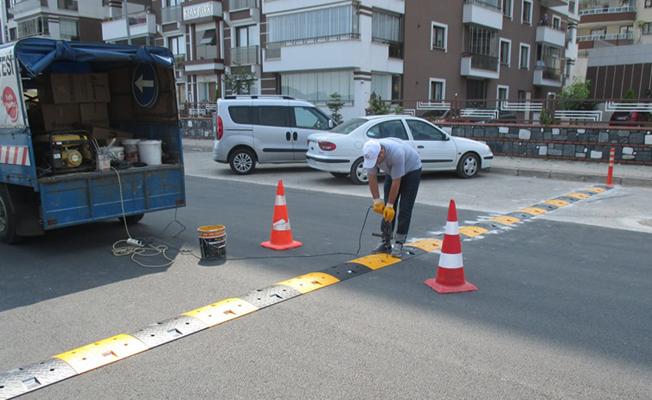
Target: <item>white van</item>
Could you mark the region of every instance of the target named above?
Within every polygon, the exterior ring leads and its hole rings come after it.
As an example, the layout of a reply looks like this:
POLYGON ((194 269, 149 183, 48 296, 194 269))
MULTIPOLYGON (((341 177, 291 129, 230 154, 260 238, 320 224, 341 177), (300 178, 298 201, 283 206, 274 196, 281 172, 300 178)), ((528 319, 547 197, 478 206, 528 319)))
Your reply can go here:
POLYGON ((216 130, 216 138, 214 144, 213 157, 216 162, 229 163, 232 171, 236 174, 250 174, 258 163, 281 163, 306 162, 306 153, 308 149, 308 135, 333 128, 333 123, 329 117, 311 103, 285 96, 238 96, 220 98, 217 103, 216 130))

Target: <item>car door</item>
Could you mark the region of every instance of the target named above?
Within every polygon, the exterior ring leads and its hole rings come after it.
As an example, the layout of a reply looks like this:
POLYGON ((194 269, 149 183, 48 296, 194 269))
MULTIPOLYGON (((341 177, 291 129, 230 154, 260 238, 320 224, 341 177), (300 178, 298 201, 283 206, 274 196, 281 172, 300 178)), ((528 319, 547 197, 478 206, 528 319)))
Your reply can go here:
POLYGON ((456 147, 454 143, 447 134, 425 121, 413 119, 405 119, 417 150, 421 158, 424 170, 449 170, 455 168, 455 162, 457 158, 456 147))
POLYGON ((294 151, 294 159, 298 161, 305 161, 308 148, 307 140, 308 136, 318 131, 323 131, 329 129, 328 122, 328 118, 315 107, 303 106, 293 106, 291 111, 293 122, 292 136, 294 151))
POLYGON ((254 130, 255 139, 259 153, 259 162, 289 162, 294 160, 294 152, 292 134, 290 108, 283 104, 265 105, 255 105, 255 112, 256 116, 254 130))

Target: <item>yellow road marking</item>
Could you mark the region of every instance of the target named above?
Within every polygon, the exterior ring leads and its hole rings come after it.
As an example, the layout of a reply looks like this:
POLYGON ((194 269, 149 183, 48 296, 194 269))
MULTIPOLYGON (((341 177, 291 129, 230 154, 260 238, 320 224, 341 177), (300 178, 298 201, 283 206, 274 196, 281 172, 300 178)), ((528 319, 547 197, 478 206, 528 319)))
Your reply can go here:
POLYGON ((423 239, 425 240, 414 241, 416 242, 407 243, 406 246, 418 248, 427 252, 432 253, 440 251, 442 245, 442 241, 438 239, 423 239))
POLYGON ((480 227, 476 226, 463 226, 459 228, 459 230, 460 234, 473 238, 484 234, 488 232, 489 231, 485 228, 480 227))
POLYGON ((535 207, 528 207, 521 210, 520 211, 528 214, 535 215, 541 215, 546 213, 546 210, 544 209, 539 208, 535 207))
POLYGON ((147 350, 145 344, 130 335, 125 334, 121 334, 56 355, 54 357, 62 360, 69 364, 77 373, 83 373, 147 350))
POLYGON ((490 220, 506 225, 512 225, 517 223, 521 221, 519 218, 507 216, 495 216, 490 218, 490 220))
POLYGON ((595 187, 591 187, 593 188, 586 189, 586 191, 594 193, 602 193, 606 191, 604 188, 595 187))
POLYGON ((591 196, 584 193, 573 192, 573 193, 568 194, 567 197, 570 197, 575 199, 582 200, 590 198, 591 196))
POLYGON ((544 202, 545 204, 549 204, 558 207, 564 207, 569 205, 570 203, 566 201, 556 199, 552 199, 544 202))
POLYGON ((258 310, 258 308, 247 302, 238 298, 228 298, 212 304, 192 310, 181 315, 197 318, 210 327, 214 326, 227 321, 231 320, 258 310))
POLYGON ((279 285, 283 285, 291 287, 297 290, 303 294, 328 286, 332 285, 339 282, 339 279, 331 275, 320 272, 315 272, 303 275, 284 281, 277 283, 279 285))
POLYGON ((402 260, 399 258, 393 257, 387 254, 382 253, 380 254, 374 254, 352 260, 349 262, 360 264, 365 266, 373 270, 377 270, 399 262, 402 260))

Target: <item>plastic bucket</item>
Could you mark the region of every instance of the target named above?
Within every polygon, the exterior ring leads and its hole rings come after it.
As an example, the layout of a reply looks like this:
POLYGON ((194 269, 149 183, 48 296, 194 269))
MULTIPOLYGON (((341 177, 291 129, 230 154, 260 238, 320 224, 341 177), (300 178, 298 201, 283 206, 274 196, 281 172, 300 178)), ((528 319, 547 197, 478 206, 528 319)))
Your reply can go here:
POLYGON ((148 140, 144 141, 140 141, 138 144, 138 150, 140 161, 151 166, 162 165, 162 152, 161 141, 157 140, 148 140))
POLYGON ((126 161, 134 163, 139 161, 139 150, 138 145, 141 141, 138 139, 125 139, 121 141, 125 151, 125 159, 126 161))
POLYGON ((201 257, 202 260, 208 260, 226 257, 226 229, 224 225, 213 225, 209 226, 202 226, 198 228, 198 232, 201 257))

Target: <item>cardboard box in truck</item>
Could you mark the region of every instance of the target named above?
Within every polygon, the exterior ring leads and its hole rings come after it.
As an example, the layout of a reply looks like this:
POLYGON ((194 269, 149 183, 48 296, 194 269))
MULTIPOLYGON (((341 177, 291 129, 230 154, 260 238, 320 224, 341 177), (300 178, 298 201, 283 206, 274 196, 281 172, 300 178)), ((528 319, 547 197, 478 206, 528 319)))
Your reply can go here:
POLYGON ((108 108, 107 103, 84 103, 79 105, 80 109, 80 115, 81 123, 85 125, 89 125, 103 127, 109 127, 109 119, 108 108))
POLYGON ((80 124, 80 109, 78 104, 41 104, 44 130, 48 131, 73 128, 80 124))
POLYGON ((96 73, 92 74, 51 74, 52 101, 56 104, 89 103, 94 102, 110 102, 110 89, 108 75, 101 73, 96 73))

